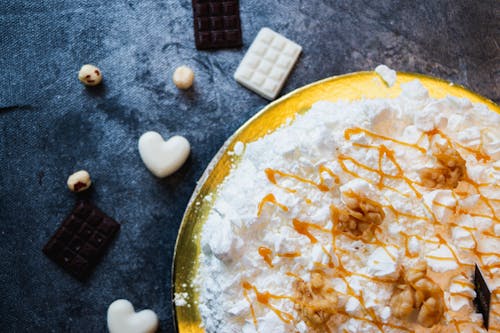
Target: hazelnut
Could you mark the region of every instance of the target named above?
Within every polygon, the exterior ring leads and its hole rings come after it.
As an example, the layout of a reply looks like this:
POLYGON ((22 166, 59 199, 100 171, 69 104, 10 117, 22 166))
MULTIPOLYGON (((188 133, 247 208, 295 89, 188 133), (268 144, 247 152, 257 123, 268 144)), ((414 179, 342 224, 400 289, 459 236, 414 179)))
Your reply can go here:
POLYGON ((83 191, 87 189, 91 186, 91 181, 90 176, 88 172, 84 170, 81 170, 74 173, 68 177, 67 184, 69 189, 74 192, 79 192, 83 191))
POLYGON ((95 86, 102 82, 102 75, 100 70, 96 66, 89 64, 87 64, 82 66, 79 72, 78 77, 79 79, 84 85, 89 86, 95 86))
POLYGON ((192 86, 194 79, 194 73, 192 69, 186 66, 179 66, 175 71, 173 75, 173 81, 177 88, 182 89, 188 89, 192 86))

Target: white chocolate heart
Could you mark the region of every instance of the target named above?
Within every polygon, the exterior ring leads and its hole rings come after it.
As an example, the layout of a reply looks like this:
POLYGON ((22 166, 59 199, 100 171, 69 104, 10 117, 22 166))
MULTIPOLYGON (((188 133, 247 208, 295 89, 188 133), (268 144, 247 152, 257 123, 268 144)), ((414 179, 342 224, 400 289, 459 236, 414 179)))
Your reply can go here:
POLYGON ((190 145, 188 140, 181 136, 173 136, 168 141, 164 141, 161 135, 154 131, 150 131, 145 133, 140 137, 138 145, 140 155, 147 168, 156 176, 161 178, 170 175, 179 169, 184 163, 188 157, 190 152, 190 145))
POLYGON ((136 313, 132 304, 128 300, 120 299, 115 301, 109 306, 107 316, 107 324, 110 333, 151 333, 156 332, 158 325, 158 318, 155 312, 151 310, 143 310, 136 313))

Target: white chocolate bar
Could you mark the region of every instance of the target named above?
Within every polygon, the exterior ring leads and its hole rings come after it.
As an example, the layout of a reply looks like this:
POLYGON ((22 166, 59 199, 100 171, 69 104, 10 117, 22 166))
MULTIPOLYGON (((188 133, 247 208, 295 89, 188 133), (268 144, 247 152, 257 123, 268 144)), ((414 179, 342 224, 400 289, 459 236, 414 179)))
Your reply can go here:
POLYGON ((271 100, 275 99, 292 69, 300 54, 302 47, 294 42, 268 28, 262 28, 258 34, 235 72, 234 77, 237 82, 265 98, 271 100))

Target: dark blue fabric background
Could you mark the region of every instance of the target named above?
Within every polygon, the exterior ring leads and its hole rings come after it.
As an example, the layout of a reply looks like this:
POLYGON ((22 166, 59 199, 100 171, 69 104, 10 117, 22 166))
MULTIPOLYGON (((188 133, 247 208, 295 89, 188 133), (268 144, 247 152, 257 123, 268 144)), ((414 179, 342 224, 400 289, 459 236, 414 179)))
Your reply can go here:
POLYGON ((288 0, 274 1, 240 0, 244 45, 241 49, 199 52, 194 48, 191 3, 184 0, 0 0, 0 259, 0 332, 106 332, 106 307, 117 298, 128 298, 138 309, 151 308, 159 314, 162 332, 172 332, 171 265, 175 239, 184 209, 200 175, 226 138, 268 102, 234 82, 232 76, 244 53, 260 28, 268 26, 303 46, 303 54, 282 92, 288 92, 305 84, 333 75, 373 68, 381 62, 398 70, 426 73, 462 84, 498 102, 500 98, 500 6, 497 0, 367 1, 288 0), (65 182, 70 173, 83 167, 91 173, 94 183, 90 196, 99 207, 122 223, 122 230, 102 262, 86 284, 79 283, 43 256, 41 248, 74 204, 75 195, 67 190, 65 182), (166 137, 176 134, 185 135, 192 143, 192 156, 179 172, 163 180, 155 179, 143 166, 136 149, 138 137, 147 130, 156 130, 166 137), (185 63, 195 69, 196 82, 193 90, 185 92, 176 89, 170 80, 174 67, 185 63), (105 78, 102 86, 86 90, 77 79, 78 68, 85 63, 92 63, 101 68, 105 78))

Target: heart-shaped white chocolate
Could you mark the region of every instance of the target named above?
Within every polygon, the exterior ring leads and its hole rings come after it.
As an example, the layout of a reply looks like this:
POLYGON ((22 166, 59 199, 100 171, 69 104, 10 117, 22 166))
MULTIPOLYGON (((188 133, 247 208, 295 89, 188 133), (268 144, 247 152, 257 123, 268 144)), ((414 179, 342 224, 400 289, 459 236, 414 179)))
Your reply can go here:
POLYGON ((174 136, 165 142, 161 135, 154 131, 150 131, 145 133, 140 137, 138 145, 140 155, 147 168, 156 176, 161 178, 170 175, 179 169, 184 163, 188 157, 190 152, 190 145, 188 140, 181 136, 174 136))
POLYGON ((156 332, 158 325, 158 316, 151 310, 143 310, 136 313, 132 304, 128 300, 120 299, 113 302, 108 308, 107 319, 108 328, 110 333, 151 333, 156 332))

